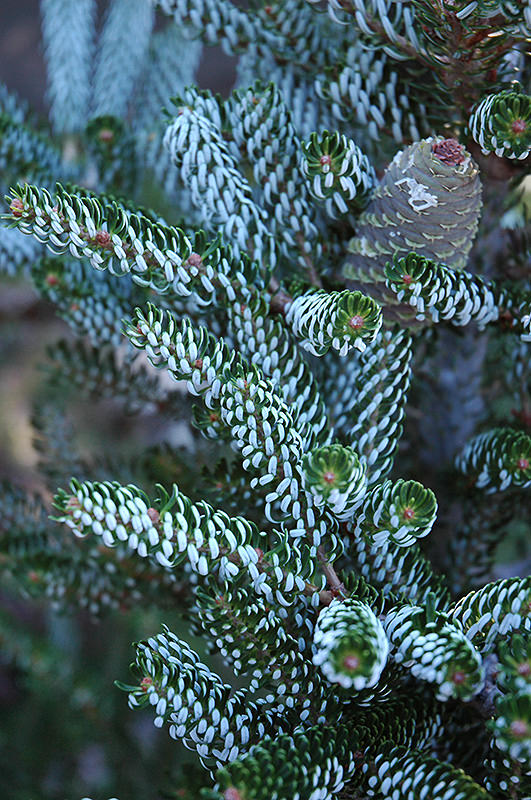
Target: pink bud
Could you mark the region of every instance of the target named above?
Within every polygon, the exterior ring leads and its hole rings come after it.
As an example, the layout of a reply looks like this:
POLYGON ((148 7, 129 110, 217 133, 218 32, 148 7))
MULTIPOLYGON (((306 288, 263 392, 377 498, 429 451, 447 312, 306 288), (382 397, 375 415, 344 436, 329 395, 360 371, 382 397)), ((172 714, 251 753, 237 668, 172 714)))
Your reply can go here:
POLYGON ((454 138, 449 138, 434 143, 432 147, 432 153, 440 159, 444 163, 451 166, 456 166, 462 164, 465 160, 465 148, 454 138))

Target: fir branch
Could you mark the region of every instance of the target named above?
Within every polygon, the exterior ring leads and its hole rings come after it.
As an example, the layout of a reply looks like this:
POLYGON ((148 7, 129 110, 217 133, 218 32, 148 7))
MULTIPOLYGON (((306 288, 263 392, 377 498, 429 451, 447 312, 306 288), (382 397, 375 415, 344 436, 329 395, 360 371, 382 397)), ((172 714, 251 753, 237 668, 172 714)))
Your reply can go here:
POLYGON ((366 344, 374 341, 382 324, 381 309, 372 299, 357 292, 344 291, 327 293, 323 290, 312 290, 296 297, 286 309, 286 322, 297 337, 301 340, 302 346, 314 355, 322 356, 331 348, 336 350, 343 357, 353 347, 361 351, 365 350, 366 344))
POLYGON ((154 19, 153 3, 142 0, 112 0, 108 7, 98 45, 95 61, 95 72, 91 106, 91 117, 98 117, 109 114, 119 117, 124 117, 135 85, 146 61, 154 19))
POLYGON ((474 437, 465 447, 456 459, 456 467, 460 472, 468 477, 470 485, 483 490, 488 494, 505 491, 510 488, 525 488, 531 485, 531 437, 524 432, 506 428, 497 428, 474 437))
POLYGON ((390 611, 386 616, 384 622, 384 630, 391 643, 391 656, 396 662, 404 665, 417 678, 436 684, 436 697, 443 702, 454 696, 468 701, 482 690, 484 682, 484 673, 480 656, 473 645, 457 625, 445 613, 433 611, 428 597, 426 608, 406 605, 390 611))
POLYGON ((49 93, 51 104, 51 116, 55 129, 60 133, 71 133, 82 129, 87 121, 90 96, 90 71, 92 64, 96 11, 94 0, 43 0, 40 5, 42 18, 42 28, 48 75, 49 93))
POLYGON ((70 527, 75 535, 84 537, 90 534, 100 536, 107 547, 114 547, 124 542, 142 558, 148 557, 152 563, 170 570, 185 562, 197 575, 217 574, 221 580, 233 580, 242 570, 247 573, 256 592, 276 599, 282 604, 289 604, 290 596, 304 592, 310 594, 318 605, 320 588, 310 583, 315 577, 315 566, 309 552, 300 549, 285 536, 277 535, 278 543, 270 550, 261 550, 267 536, 242 517, 231 518, 203 502, 194 504, 174 486, 170 496, 166 493, 151 505, 142 491, 133 486, 123 487, 115 483, 72 482, 69 491, 59 490, 54 503, 60 513, 56 520, 70 527), (289 569, 290 564, 296 567, 294 572, 289 569))
POLYGON ((417 539, 428 535, 435 521, 437 512, 437 502, 432 491, 416 481, 406 481, 400 479, 394 483, 389 481, 377 485, 364 497, 362 507, 356 516, 354 532, 356 536, 364 536, 376 547, 389 543, 399 547, 406 547, 414 543, 417 539))
POLYGON ((363 770, 366 774, 367 783, 371 787, 370 796, 377 796, 375 790, 379 792, 399 792, 403 800, 419 800, 428 793, 438 792, 440 786, 445 787, 445 793, 449 800, 492 800, 491 795, 461 770, 418 752, 401 747, 397 747, 391 742, 387 742, 372 764, 364 765, 363 770))
POLYGON ((30 273, 34 264, 38 261, 41 255, 41 248, 38 242, 29 239, 23 235, 20 231, 7 228, 0 225, 0 272, 10 275, 19 273, 26 274, 30 273))
POLYGON ((315 513, 312 495, 304 491, 301 464, 304 447, 302 439, 294 425, 292 413, 270 381, 265 380, 257 368, 248 366, 241 357, 229 351, 223 341, 217 341, 203 329, 194 330, 186 319, 179 330, 173 317, 150 307, 146 316, 138 309, 135 319, 126 332, 135 346, 145 348, 150 359, 157 366, 166 365, 172 375, 179 380, 186 379, 191 394, 203 396, 205 404, 230 431, 234 448, 241 452, 243 468, 251 474, 250 487, 268 485, 265 513, 274 522, 276 513, 286 521, 286 529, 294 538, 305 537, 315 549, 324 541, 330 559, 343 549, 334 531, 336 526, 328 515, 315 513))
POLYGON ((324 396, 330 396, 330 406, 335 409, 335 425, 338 432, 367 464, 369 486, 376 484, 389 473, 398 448, 411 372, 412 342, 410 332, 397 329, 391 331, 379 332, 373 342, 369 343, 357 362, 353 363, 345 385, 341 382, 336 386, 332 377, 330 391, 325 387, 324 396))
POLYGON ((2 187, 6 178, 11 182, 24 181, 43 183, 49 185, 59 177, 71 178, 73 172, 71 168, 63 164, 61 153, 44 134, 36 132, 28 126, 11 118, 6 114, 0 114, 0 170, 3 174, 2 181, 2 187))
POLYGON ((514 630, 529 630, 531 626, 529 611, 531 599, 531 578, 508 578, 489 583, 480 589, 470 593, 453 605, 449 611, 453 619, 459 623, 470 640, 487 653, 496 643, 498 638, 514 630))
POLYGON ((203 764, 219 766, 225 762, 232 761, 248 750, 253 739, 281 725, 281 709, 272 707, 269 700, 251 701, 248 690, 240 690, 233 694, 231 687, 199 660, 198 654, 166 628, 164 632, 137 645, 136 667, 142 677, 138 687, 119 683, 119 687, 129 692, 129 704, 131 708, 141 708, 147 705, 153 706, 156 714, 154 721, 156 728, 169 723, 169 734, 176 739, 182 739, 186 747, 196 749, 203 764))
POLYGON ((438 264, 415 253, 411 253, 405 257, 394 256, 393 263, 385 266, 386 284, 396 296, 396 300, 401 303, 406 302, 413 309, 412 316, 421 321, 431 318, 433 322, 447 321, 456 326, 462 326, 474 321, 482 328, 489 323, 497 321, 499 317, 499 291, 489 282, 480 277, 464 270, 455 271, 445 265, 438 264))
POLYGON ((193 243, 180 229, 152 221, 141 213, 135 215, 112 198, 100 197, 85 192, 69 193, 59 184, 53 197, 45 188, 41 190, 31 186, 19 187, 12 191, 9 214, 3 217, 14 223, 24 233, 33 235, 56 253, 70 252, 75 258, 87 258, 96 269, 108 268, 113 274, 122 275, 133 271, 137 282, 162 294, 172 292, 179 296, 188 297, 194 292, 199 303, 205 305, 216 300, 216 291, 220 291, 231 299, 235 298, 235 291, 250 282, 260 283, 259 267, 244 257, 235 262, 230 249, 221 247, 217 239, 208 245, 202 232, 196 234, 193 243))
POLYGON ((313 663, 318 666, 329 681, 357 691, 374 686, 379 680, 386 663, 389 646, 382 624, 367 605, 355 599, 346 598, 345 600, 335 600, 319 615, 313 638, 314 648, 313 663))

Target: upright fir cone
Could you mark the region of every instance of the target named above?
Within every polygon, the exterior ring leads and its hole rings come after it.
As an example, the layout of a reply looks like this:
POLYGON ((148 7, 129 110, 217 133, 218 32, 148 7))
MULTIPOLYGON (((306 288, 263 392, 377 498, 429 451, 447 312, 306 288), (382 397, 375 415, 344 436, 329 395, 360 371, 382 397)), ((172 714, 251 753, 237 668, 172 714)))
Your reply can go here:
POLYGON ((356 237, 349 244, 350 256, 344 270, 345 277, 373 286, 363 288, 380 301, 384 296, 387 304, 393 305, 397 302, 381 285, 385 280, 384 266, 396 255, 405 255, 413 251, 418 254, 457 269, 464 269, 478 226, 481 204, 481 186, 477 166, 463 145, 453 139, 434 137, 414 143, 398 153, 389 165, 366 210, 359 218, 356 237))

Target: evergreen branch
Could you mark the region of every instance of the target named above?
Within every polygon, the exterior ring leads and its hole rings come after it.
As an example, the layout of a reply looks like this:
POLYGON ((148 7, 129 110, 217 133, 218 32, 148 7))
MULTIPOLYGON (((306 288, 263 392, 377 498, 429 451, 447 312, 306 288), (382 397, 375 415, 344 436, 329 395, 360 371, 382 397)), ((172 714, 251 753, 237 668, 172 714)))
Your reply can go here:
POLYGON ((1 525, 0 531, 1 559, 2 565, 7 574, 15 577, 20 588, 29 594, 47 598, 55 608, 76 604, 95 615, 111 609, 126 608, 136 605, 140 602, 164 604, 174 603, 177 597, 185 601, 176 572, 171 574, 161 569, 146 569, 145 562, 130 560, 130 553, 121 545, 112 554, 86 542, 75 547, 61 535, 61 530, 49 521, 48 511, 41 497, 33 497, 7 483, 0 487, 1 525))
POLYGON ((313 641, 314 649, 313 662, 330 682, 358 692, 363 689, 371 687, 378 683, 383 670, 386 664, 389 647, 383 626, 368 605, 355 599, 347 598, 343 600, 333 600, 331 604, 320 613, 314 633, 313 641))
POLYGON ((531 601, 531 577, 503 579, 487 584, 480 589, 470 593, 460 600, 449 609, 450 616, 460 624, 465 633, 475 646, 488 653, 497 642, 498 638, 514 630, 527 631, 531 629, 530 605, 531 601))
MULTIPOLYGON (((223 108, 232 131, 232 146, 238 159, 245 154, 259 194, 261 206, 267 214, 267 225, 275 240, 279 253, 281 264, 296 262, 302 274, 306 274, 312 284, 320 287, 321 283, 316 266, 322 252, 315 210, 311 201, 309 189, 302 175, 303 160, 301 142, 295 130, 286 99, 277 87, 271 83, 264 87, 260 82, 256 82, 246 90, 234 93, 223 108)), ((278 5, 278 17, 287 11, 286 4, 278 5)), ((288 275, 293 276, 293 267, 290 265, 288 275)))
POLYGON ((389 541, 393 546, 406 547, 412 544, 429 533, 436 519, 437 509, 437 502, 433 492, 415 481, 406 481, 400 479, 395 482, 387 481, 374 487, 364 498, 362 507, 356 516, 354 534, 368 538, 372 546, 386 546, 389 541))
POLYGON ((135 281, 161 294, 172 292, 181 297, 187 297, 194 293, 203 306, 215 301, 219 290, 230 299, 235 298, 235 291, 250 282, 260 282, 258 267, 243 256, 239 261, 234 260, 230 249, 221 247, 217 240, 208 245, 202 232, 196 234, 193 243, 180 229, 152 221, 140 213, 135 215, 112 199, 83 192, 69 193, 59 184, 53 197, 47 190, 25 185, 11 191, 10 212, 4 218, 15 224, 23 233, 32 234, 56 253, 70 252, 75 258, 87 258, 96 269, 109 269, 115 276, 135 272, 135 281))
POLYGON ((235 159, 224 141, 221 131, 221 117, 218 101, 208 92, 200 92, 195 89, 187 89, 182 97, 173 98, 175 116, 166 129, 164 144, 190 193, 190 198, 212 230, 221 233, 224 239, 231 241, 236 258, 243 252, 248 252, 255 260, 264 261, 273 268, 276 262, 274 239, 268 229, 264 210, 255 202, 251 186, 239 170, 235 159))
POLYGON ((287 404, 293 408, 294 423, 308 446, 316 440, 321 440, 328 437, 323 401, 320 396, 316 381, 310 367, 304 359, 286 327, 281 321, 270 316, 276 309, 274 296, 269 304, 262 293, 252 291, 244 303, 238 297, 228 308, 231 333, 238 345, 239 352, 251 363, 259 363, 265 377, 271 379, 287 404))
MULTIPOLYGON (((335 420, 336 429, 367 464, 369 486, 376 484, 389 473, 398 448, 411 374, 412 340, 408 330, 380 331, 374 341, 368 345, 352 368, 344 383, 340 382, 337 387, 332 384, 331 404, 337 399, 335 407, 337 416, 335 420)), ((323 394, 328 397, 327 387, 323 394)))
POLYGON ((392 741, 406 745, 412 742, 421 749, 440 727, 440 711, 417 702, 410 697, 406 711, 402 704, 402 714, 397 714, 393 701, 380 708, 363 710, 356 707, 356 731, 351 731, 348 718, 330 727, 322 724, 302 730, 296 729, 290 734, 266 737, 243 757, 227 765, 216 773, 217 783, 212 792, 204 791, 205 800, 240 800, 249 794, 256 800, 268 800, 272 796, 291 800, 294 786, 301 786, 301 796, 310 798, 314 796, 327 800, 337 796, 345 783, 349 780, 349 787, 360 788, 363 762, 373 758, 382 743, 382 733, 391 727, 390 737, 392 741))
POLYGON ((417 62, 403 61, 397 71, 396 60, 381 50, 367 49, 365 42, 350 38, 342 60, 338 63, 337 58, 315 77, 316 92, 332 111, 333 117, 343 123, 355 126, 358 133, 369 140, 379 140, 382 134, 390 137, 398 143, 414 141, 431 134, 438 121, 444 115, 446 97, 437 84, 432 70, 426 68, 420 69, 417 62))
POLYGON ((468 120, 468 128, 473 139, 481 148, 483 155, 494 152, 497 156, 523 160, 531 153, 531 97, 522 91, 512 89, 508 89, 501 92, 484 97, 474 108, 468 120))
POLYGON ((91 66, 93 46, 93 33, 95 28, 96 6, 93 0, 43 0, 40 5, 42 18, 42 28, 48 75, 48 92, 51 104, 51 116, 54 127, 59 133, 70 133, 81 130, 86 123, 90 97, 90 87, 89 78, 91 66))
POLYGON ((302 163, 303 172, 311 182, 310 187, 312 197, 324 203, 328 215, 333 218, 361 211, 369 201, 376 178, 372 165, 353 140, 337 133, 330 134, 326 131, 322 134, 312 133, 309 141, 304 146, 304 159, 302 163))
POLYGON ((271 703, 266 700, 251 701, 248 690, 243 689, 233 693, 232 688, 200 661, 197 653, 165 627, 164 632, 136 645, 136 669, 142 677, 139 686, 130 686, 119 683, 119 687, 129 692, 128 699, 131 708, 141 708, 150 705, 154 707, 156 728, 168 723, 170 736, 181 741, 190 749, 196 749, 204 765, 220 765, 227 761, 233 761, 248 750, 253 740, 276 728, 282 731, 280 709, 271 708, 271 703))
POLYGON ((283 619, 280 615, 286 612, 281 606, 275 607, 256 595, 251 588, 235 582, 221 587, 208 586, 209 592, 198 587, 195 594, 201 632, 207 634, 211 642, 215 642, 214 652, 219 649, 225 661, 232 669, 235 674, 251 674, 250 690, 266 689, 275 693, 277 702, 285 704, 287 708, 297 708, 300 720, 304 722, 324 712, 329 704, 333 708, 337 701, 331 688, 317 675, 311 662, 300 650, 300 645, 288 630, 290 619, 283 619))
POLYGON ((294 538, 304 536, 315 549, 325 540, 329 559, 338 554, 342 548, 334 532, 336 526, 330 517, 314 513, 313 496, 304 490, 300 463, 304 451, 302 438, 294 426, 291 411, 279 395, 270 381, 266 381, 256 367, 250 367, 237 355, 229 351, 223 341, 217 341, 204 329, 194 330, 186 319, 179 330, 173 317, 150 307, 146 317, 138 308, 135 319, 126 332, 135 346, 145 348, 149 359, 159 367, 164 365, 177 380, 185 379, 192 394, 201 395, 207 408, 230 430, 234 448, 241 451, 243 468, 251 474, 250 487, 268 485, 265 513, 269 520, 274 521, 274 509, 279 508, 283 520, 288 518, 287 529, 294 538))
POLYGON ((376 756, 373 763, 363 766, 367 781, 371 787, 370 796, 377 796, 375 792, 397 793, 401 800, 419 800, 426 796, 436 797, 442 788, 448 800, 493 800, 491 795, 461 770, 450 764, 442 762, 418 752, 401 747, 397 747, 389 741, 380 754, 376 756))
POLYGON ((95 63, 94 83, 91 106, 91 117, 98 117, 109 114, 119 117, 125 116, 132 92, 146 62, 154 19, 154 11, 151 3, 144 0, 112 0, 108 7, 99 40, 95 63))
POLYGON ((290 596, 304 592, 313 596, 318 605, 320 589, 308 582, 314 579, 315 569, 309 552, 300 549, 285 536, 277 535, 278 544, 270 550, 262 551, 266 535, 242 517, 232 518, 202 501, 194 504, 173 485, 171 497, 161 489, 164 495, 151 506, 142 491, 134 486, 122 487, 116 483, 79 483, 73 479, 69 491, 59 490, 54 503, 60 513, 56 520, 68 526, 76 536, 84 537, 90 534, 101 537, 106 547, 114 547, 124 541, 132 551, 169 571, 186 562, 192 571, 203 577, 211 573, 218 575, 220 580, 234 580, 242 571, 247 573, 256 592, 276 599, 283 605, 289 604, 290 596))
POLYGON ((348 743, 348 733, 345 726, 336 726, 332 729, 322 725, 305 730, 298 730, 293 733, 270 736, 250 750, 247 756, 231 763, 216 773, 217 783, 215 789, 204 793, 205 800, 220 800, 227 798, 231 800, 243 800, 247 795, 257 800, 268 800, 272 797, 287 798, 292 794, 293 787, 300 787, 301 797, 317 797, 328 800, 336 796, 354 770, 356 763, 352 750, 348 743))
POLYGON ((391 657, 398 663, 409 669, 416 678, 435 684, 437 700, 445 701, 453 697, 469 700, 482 690, 484 682, 484 672, 479 654, 456 623, 451 620, 446 614, 422 607, 405 605, 389 612, 384 619, 384 630, 391 643, 391 657))
POLYGON ((456 468, 469 478, 470 485, 482 490, 487 494, 504 491, 511 488, 524 489, 531 485, 531 437, 524 432, 506 428, 496 428, 472 438, 456 459, 456 468))
POLYGON ((372 299, 358 292, 345 291, 329 293, 323 290, 312 290, 296 297, 286 310, 286 322, 294 333, 301 341, 302 346, 314 355, 322 356, 332 347, 343 357, 353 347, 363 352, 367 344, 374 341, 382 324, 381 309, 372 299))
POLYGON ((396 300, 401 303, 406 303, 413 308, 415 319, 422 321, 430 318, 434 322, 447 321, 456 326, 464 326, 474 321, 482 328, 487 324, 498 320, 499 316, 498 299, 499 293, 491 283, 465 270, 456 271, 444 265, 439 264, 415 253, 411 253, 404 257, 394 256, 393 263, 385 266, 386 285, 396 296, 396 300))
POLYGON ((360 462, 355 452, 338 444, 333 444, 314 449, 305 455, 303 461, 304 481, 305 489, 313 495, 317 506, 326 506, 337 519, 348 519, 363 501, 367 485, 366 467, 364 463, 360 462))

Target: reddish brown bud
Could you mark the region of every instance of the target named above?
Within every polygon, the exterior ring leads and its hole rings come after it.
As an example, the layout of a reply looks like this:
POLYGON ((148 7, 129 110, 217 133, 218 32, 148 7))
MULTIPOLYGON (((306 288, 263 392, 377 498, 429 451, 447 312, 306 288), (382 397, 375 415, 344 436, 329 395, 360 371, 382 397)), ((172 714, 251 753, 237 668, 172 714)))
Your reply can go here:
POLYGON ((360 662, 359 657, 354 654, 349 654, 344 658, 343 663, 344 668, 348 670, 356 670, 360 666, 360 662))
POLYGON ((531 665, 528 661, 518 664, 517 669, 518 674, 522 676, 529 676, 531 673, 531 665))
POLYGON ((157 524, 160 520, 160 514, 155 508, 151 507, 147 509, 147 514, 151 521, 155 524, 157 524))
POLYGON ((108 247, 111 243, 111 237, 108 231, 98 231, 95 236, 95 241, 99 246, 104 247, 108 247))
POLYGON ((432 147, 432 153, 440 159, 444 163, 451 166, 456 166, 462 164, 465 160, 465 148, 455 138, 449 138, 434 143, 432 147))
POLYGON ((332 471, 328 471, 323 474, 323 479, 326 483, 331 484, 335 481, 336 477, 335 473, 332 472, 332 471))
POLYGON ((244 800, 243 796, 240 793, 235 787, 230 787, 225 790, 224 795, 224 800, 244 800))
POLYGON ((349 322, 349 326, 354 330, 358 330, 362 328, 364 324, 364 319, 361 315, 357 314, 352 317, 349 322))
POLYGON ((414 518, 415 514, 415 510, 410 507, 406 507, 403 512, 403 517, 408 520, 410 520, 414 518))
POLYGON ((192 266, 198 267, 202 265, 202 259, 200 255, 194 252, 192 253, 191 253, 187 261, 187 265, 192 266))
POLYGON ((46 277, 45 279, 45 283, 49 286, 55 286, 59 283, 59 279, 57 275, 53 273, 49 273, 46 277))
POLYGON ((331 156, 327 154, 321 156, 320 160, 320 164, 324 166, 327 165, 331 165, 332 161, 331 156))
POLYGON ((406 274, 402 275, 402 280, 405 284, 409 286, 410 285, 412 281, 412 277, 410 275, 406 274))
POLYGON ((525 132, 527 127, 525 120, 521 119, 517 119, 512 122, 511 129, 514 134, 519 135, 525 132))
POLYGON ((519 738, 527 737, 528 733, 528 726, 525 720, 514 720, 510 726, 510 730, 512 735, 519 738))
POLYGON ((99 140, 106 143, 113 141, 115 135, 113 130, 108 128, 104 128, 99 131, 98 136, 99 140))
POLYGON ((22 216, 24 209, 24 204, 20 198, 13 198, 10 204, 10 209, 13 216, 18 217, 22 216))
POLYGON ((517 467, 520 469, 525 470, 529 468, 530 463, 528 459, 524 457, 522 457, 518 459, 517 463, 517 467))
POLYGON ((77 509, 81 507, 80 503, 77 497, 72 496, 68 500, 65 506, 65 510, 77 509))
POLYGON ((455 672, 452 676, 452 680, 454 684, 459 685, 463 684, 466 679, 466 674, 461 670, 455 672))
POLYGON ((144 691, 147 691, 149 688, 153 683, 153 681, 151 677, 145 677, 141 680, 140 684, 140 688, 144 691))

